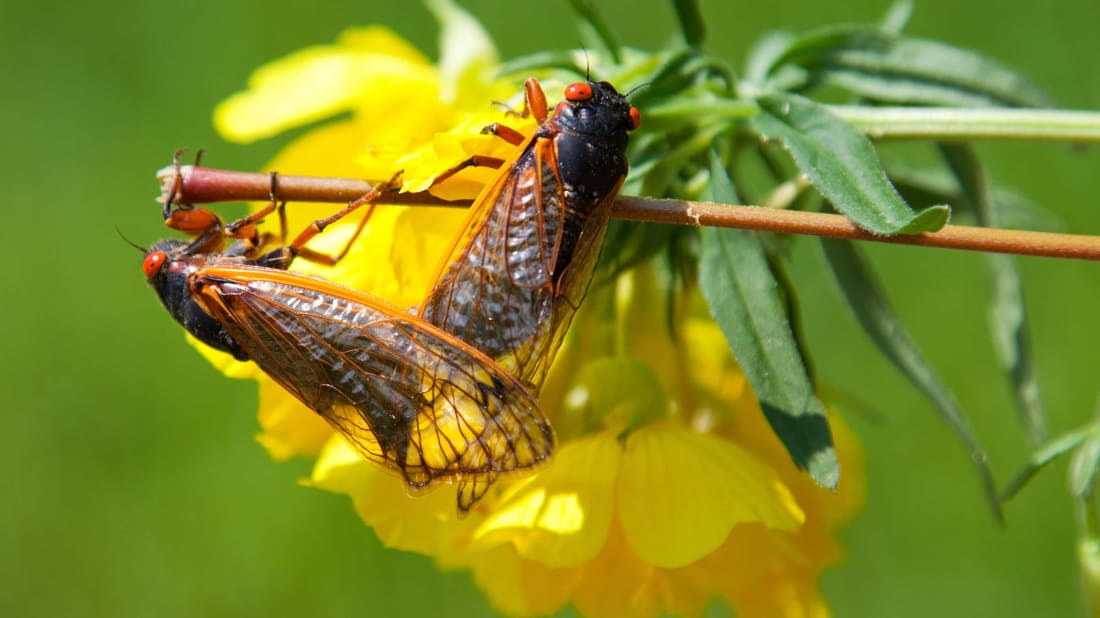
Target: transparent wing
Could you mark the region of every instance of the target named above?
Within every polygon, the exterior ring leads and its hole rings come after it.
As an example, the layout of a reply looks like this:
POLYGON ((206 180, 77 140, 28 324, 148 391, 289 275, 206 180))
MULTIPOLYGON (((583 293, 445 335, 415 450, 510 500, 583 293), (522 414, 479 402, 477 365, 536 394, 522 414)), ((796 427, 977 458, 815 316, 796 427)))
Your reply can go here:
POLYGON ((400 472, 412 488, 426 487, 439 481, 457 481, 459 510, 466 512, 501 474, 531 468, 550 457, 554 442, 553 431, 525 386, 487 356, 452 335, 375 298, 315 277, 262 268, 234 266, 213 266, 198 271, 191 279, 192 292, 205 309, 217 318, 257 364, 304 403, 327 419, 361 455, 400 472))
POLYGON ((465 228, 445 262, 437 282, 421 306, 421 317, 496 359, 499 364, 538 391, 572 317, 586 292, 605 233, 611 197, 595 202, 583 203, 562 184, 552 138, 533 139, 510 165, 506 165, 480 195, 465 228))

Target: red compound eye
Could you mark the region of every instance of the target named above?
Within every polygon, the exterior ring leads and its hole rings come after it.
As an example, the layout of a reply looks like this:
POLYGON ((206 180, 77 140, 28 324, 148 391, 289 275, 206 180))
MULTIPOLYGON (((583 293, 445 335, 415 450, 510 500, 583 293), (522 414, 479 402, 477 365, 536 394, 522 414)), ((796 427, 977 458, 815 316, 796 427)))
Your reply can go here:
POLYGON ((579 82, 569 85, 565 90, 565 98, 570 101, 576 102, 588 100, 594 95, 592 89, 587 83, 579 82))
POLYGON ((155 276, 166 261, 166 256, 163 252, 155 251, 146 256, 143 263, 143 271, 147 279, 155 276))
POLYGON ((631 120, 633 129, 638 129, 641 124, 641 115, 638 109, 634 107, 630 107, 629 113, 631 120))

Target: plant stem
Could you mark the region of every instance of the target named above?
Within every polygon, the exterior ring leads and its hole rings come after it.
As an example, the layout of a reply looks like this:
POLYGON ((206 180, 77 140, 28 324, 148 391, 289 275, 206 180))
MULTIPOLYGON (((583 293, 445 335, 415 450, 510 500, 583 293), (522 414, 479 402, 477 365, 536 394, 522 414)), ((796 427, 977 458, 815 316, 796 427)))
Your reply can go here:
MULTIPOLYGON (((259 201, 271 199, 272 182, 270 173, 244 172, 186 165, 177 167, 173 165, 157 171, 157 179, 161 182, 162 194, 158 201, 163 203, 172 193, 178 175, 182 180, 173 199, 176 204, 197 204, 240 201, 259 201)), ((275 189, 277 199, 283 201, 300 201, 334 203, 347 203, 359 198, 372 189, 372 184, 362 179, 280 175, 276 176, 275 189)), ((439 199, 426 192, 387 195, 386 204, 395 204, 467 207, 471 202, 455 202, 439 199)))
MULTIPOLYGON (((909 235, 879 236, 863 230, 842 215, 771 209, 755 206, 742 206, 678 200, 664 200, 620 195, 612 210, 612 217, 626 220, 694 226, 710 226, 941 248, 1073 259, 1100 260, 1100 237, 1080 235, 949 225, 936 232, 909 235)), ((270 174, 241 172, 181 165, 177 170, 182 178, 175 196, 176 203, 189 204, 234 201, 259 201, 272 199, 270 174)), ((352 201, 371 189, 370 183, 355 179, 278 175, 276 183, 276 198, 280 200, 339 203, 352 201)), ((471 201, 445 201, 425 192, 386 195, 385 204, 467 207, 471 201)), ((177 167, 169 166, 157 172, 162 184, 161 202, 167 198, 176 182, 177 167)))
POLYGON ((828 109, 874 139, 909 139, 956 140, 993 139, 1043 141, 1054 141, 1066 143, 1100 143, 1100 112, 1086 111, 1039 109, 995 108, 881 107, 850 105, 830 105, 828 109))
POLYGON ((723 227, 808 235, 824 237, 998 253, 1092 260, 1100 260, 1100 237, 966 226, 947 225, 936 232, 907 235, 879 236, 858 227, 843 215, 783 210, 677 200, 659 200, 625 196, 618 199, 612 212, 613 217, 630 220, 687 225, 723 227))

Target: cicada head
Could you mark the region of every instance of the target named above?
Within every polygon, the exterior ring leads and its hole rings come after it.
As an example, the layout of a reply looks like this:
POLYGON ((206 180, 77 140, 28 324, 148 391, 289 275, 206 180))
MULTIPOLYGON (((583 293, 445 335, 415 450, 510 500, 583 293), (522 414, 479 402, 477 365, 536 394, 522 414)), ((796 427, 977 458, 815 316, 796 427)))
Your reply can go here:
POLYGON ((226 331, 220 322, 203 310, 195 300, 190 287, 189 278, 213 259, 212 254, 194 251, 194 242, 166 238, 156 243, 144 254, 143 269, 148 283, 157 293, 162 303, 173 317, 178 322, 191 334, 204 343, 232 355, 239 360, 248 360, 248 356, 226 331))
POLYGON ((605 144, 607 148, 619 152, 625 152, 629 132, 638 128, 641 122, 640 113, 610 83, 589 81, 573 83, 564 90, 564 98, 555 108, 554 121, 557 129, 564 132, 579 134, 592 140, 605 144))
POLYGON ((586 81, 572 84, 565 89, 564 98, 556 107, 553 115, 544 126, 545 136, 553 138, 559 177, 567 190, 575 191, 581 199, 593 204, 599 203, 616 191, 628 169, 626 154, 629 133, 640 126, 640 113, 610 83, 586 81))

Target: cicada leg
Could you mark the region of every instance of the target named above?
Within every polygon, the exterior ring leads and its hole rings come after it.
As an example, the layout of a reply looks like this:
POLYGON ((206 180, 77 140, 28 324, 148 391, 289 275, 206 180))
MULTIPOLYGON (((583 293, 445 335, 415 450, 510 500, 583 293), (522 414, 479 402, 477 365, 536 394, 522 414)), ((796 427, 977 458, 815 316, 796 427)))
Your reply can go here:
MULTIPOLYGON (((373 213, 376 200, 383 195, 399 188, 401 172, 399 172, 386 182, 376 185, 369 191, 359 198, 351 202, 341 210, 327 217, 314 221, 300 233, 287 247, 293 256, 299 257, 314 262, 326 265, 333 265, 339 262, 347 253, 352 245, 363 230, 373 213), (312 238, 324 231, 327 227, 364 206, 368 206, 367 211, 360 221, 355 231, 341 250, 335 254, 328 254, 316 251, 305 246, 312 238)), ((285 213, 282 219, 285 226, 285 213)))
MULTIPOLYGON (((515 115, 522 117, 532 115, 541 125, 545 120, 548 113, 548 108, 544 92, 536 79, 530 78, 525 83, 525 105, 523 110, 515 115)), ((450 178, 462 170, 473 167, 489 167, 498 170, 504 163, 503 159, 482 155, 474 155, 436 176, 431 185, 435 186, 450 178)), ((500 123, 493 123, 483 128, 481 133, 493 135, 515 146, 520 146, 527 138, 521 132, 500 123)))
MULTIPOLYGON (((525 83, 525 99, 523 109, 517 111, 508 104, 494 101, 494 104, 502 108, 506 114, 524 118, 533 116, 541 125, 547 116, 549 109, 544 92, 536 78, 529 78, 525 83)), ((520 142, 512 142, 517 144, 520 142)))
MULTIPOLYGON (((189 204, 176 203, 176 198, 181 194, 183 178, 181 170, 181 158, 184 153, 184 149, 178 149, 173 156, 173 164, 176 170, 174 183, 163 204, 163 215, 165 225, 194 237, 201 237, 215 229, 221 234, 222 223, 219 217, 210 210, 203 208, 195 208, 189 204)), ((203 153, 201 149, 196 153, 195 164, 197 165, 203 153)))
POLYGON ((287 235, 287 223, 285 209, 286 202, 277 200, 277 182, 278 172, 270 172, 269 201, 268 205, 244 217, 231 222, 225 226, 226 235, 231 238, 251 240, 258 245, 260 244, 260 236, 257 225, 272 212, 277 212, 280 220, 280 231, 278 237, 272 237, 272 241, 284 242, 287 235))

